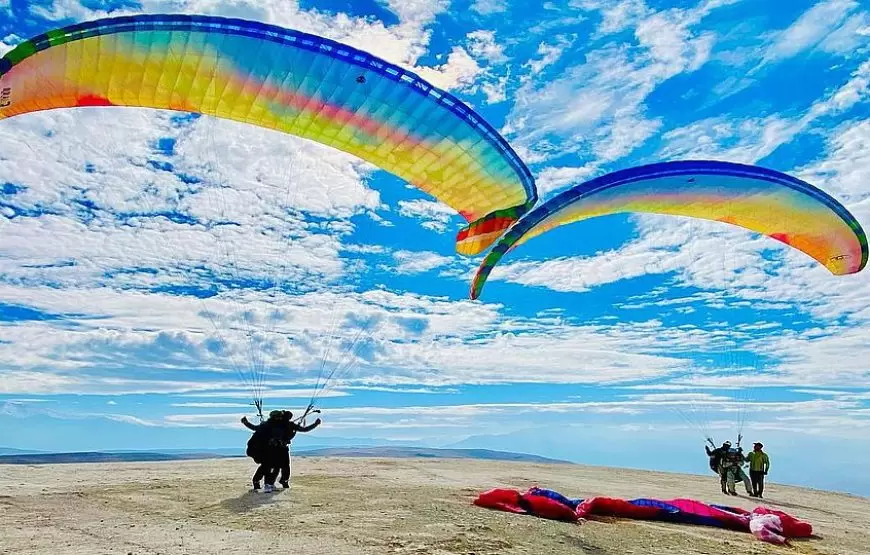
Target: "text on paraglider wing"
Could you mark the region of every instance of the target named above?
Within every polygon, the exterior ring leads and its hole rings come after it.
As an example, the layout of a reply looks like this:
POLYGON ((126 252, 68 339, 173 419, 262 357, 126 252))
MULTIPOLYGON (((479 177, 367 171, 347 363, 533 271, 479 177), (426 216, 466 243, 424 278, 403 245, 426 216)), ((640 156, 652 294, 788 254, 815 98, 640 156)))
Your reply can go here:
POLYGON ((0 107, 6 107, 12 104, 11 97, 11 88, 7 87, 0 90, 0 107))

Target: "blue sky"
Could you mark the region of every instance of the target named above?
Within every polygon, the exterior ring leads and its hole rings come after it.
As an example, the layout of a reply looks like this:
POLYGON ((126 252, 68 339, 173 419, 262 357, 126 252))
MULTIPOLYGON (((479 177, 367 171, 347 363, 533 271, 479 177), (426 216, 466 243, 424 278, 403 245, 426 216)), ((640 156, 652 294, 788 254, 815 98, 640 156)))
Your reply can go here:
MULTIPOLYGON (((490 279, 481 301, 468 301, 469 280, 479 260, 454 255, 454 237, 462 221, 452 210, 359 159, 296 138, 226 121, 137 109, 84 109, 33 114, 0 122, 0 447, 47 450, 232 447, 245 444, 240 416, 253 413, 243 379, 251 362, 262 362, 266 407, 303 408, 313 393, 328 344, 327 370, 339 368, 318 399, 326 424, 299 446, 387 443, 494 448, 543 454, 588 463, 705 473, 704 436, 765 441, 777 481, 870 494, 870 479, 860 465, 870 457, 870 278, 865 274, 835 278, 805 256, 774 242, 725 225, 668 217, 607 217, 557 229, 510 254, 490 279), (234 227, 204 225, 213 221, 236 222, 234 227)), ((535 174, 542 198, 608 171, 664 159, 709 158, 760 164, 807 179, 842 201, 866 228, 870 221, 870 12, 857 1, 765 3, 736 0, 688 2, 582 0, 529 4, 497 0, 384 1, 190 0, 127 2, 0 1, 0 53, 26 37, 68 23, 121 13, 187 12, 236 16, 279 24, 346 42, 414 70, 469 103, 504 134, 535 174)))

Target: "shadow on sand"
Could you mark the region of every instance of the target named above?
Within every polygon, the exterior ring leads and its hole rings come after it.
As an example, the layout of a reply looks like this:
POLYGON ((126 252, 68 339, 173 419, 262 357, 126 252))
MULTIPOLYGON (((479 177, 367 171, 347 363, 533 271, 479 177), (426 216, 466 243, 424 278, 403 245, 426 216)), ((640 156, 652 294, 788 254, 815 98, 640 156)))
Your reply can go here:
POLYGON ((221 507, 229 511, 239 514, 248 512, 258 507, 271 504, 276 501, 276 497, 283 491, 279 489, 272 493, 255 492, 250 490, 238 497, 224 500, 220 503, 221 507))
POLYGON ((833 516, 839 516, 837 513, 817 507, 815 507, 793 503, 778 501, 774 499, 763 498, 758 500, 761 505, 769 505, 774 508, 783 508, 818 512, 833 516))

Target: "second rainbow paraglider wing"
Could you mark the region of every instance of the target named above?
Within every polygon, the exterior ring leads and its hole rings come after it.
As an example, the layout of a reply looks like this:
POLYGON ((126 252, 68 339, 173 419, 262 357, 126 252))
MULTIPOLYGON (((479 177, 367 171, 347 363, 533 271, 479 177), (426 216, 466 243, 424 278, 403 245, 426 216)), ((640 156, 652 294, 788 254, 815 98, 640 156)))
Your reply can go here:
POLYGON ((503 236, 482 262, 472 284, 471 297, 478 298, 490 273, 508 251, 533 238, 559 226, 599 216, 623 213, 646 213, 684 216, 727 223, 760 233, 789 245, 813 258, 835 275, 856 274, 866 266, 868 258, 867 238, 860 224, 845 207, 825 192, 799 179, 770 169, 721 161, 673 161, 637 167, 610 173, 574 187, 538 206, 524 217, 503 236))

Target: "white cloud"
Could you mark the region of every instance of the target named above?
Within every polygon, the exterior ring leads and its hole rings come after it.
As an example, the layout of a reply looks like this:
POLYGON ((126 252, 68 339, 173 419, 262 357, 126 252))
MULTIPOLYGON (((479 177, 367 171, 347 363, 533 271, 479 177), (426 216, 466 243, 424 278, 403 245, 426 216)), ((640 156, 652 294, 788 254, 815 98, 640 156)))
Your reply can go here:
MULTIPOLYGON (((804 13, 789 27, 776 35, 766 50, 761 64, 767 64, 793 57, 805 50, 816 46, 824 41, 844 24, 848 15, 860 5, 856 0, 824 0, 816 4, 804 13)), ((825 50, 834 51, 843 44, 844 36, 839 34, 826 43, 825 50)))
MULTIPOLYGON (((204 400, 175 404, 188 409, 244 409, 247 396, 232 371, 251 359, 247 326, 257 327, 255 346, 268 370, 266 397, 307 400, 315 381, 323 340, 335 319, 369 318, 379 323, 362 356, 348 356, 353 372, 321 395, 347 399, 356 388, 409 393, 445 392, 433 386, 513 382, 622 383, 655 378, 683 379, 692 368, 691 358, 739 337, 747 347, 783 361, 758 378, 760 384, 867 383, 865 328, 845 325, 870 321, 862 276, 835 282, 799 257, 720 226, 638 218, 638 240, 615 250, 577 259, 556 259, 537 266, 523 261, 497 269, 503 279, 575 292, 650 273, 673 276, 673 284, 705 288, 682 303, 656 295, 630 300, 613 310, 645 305, 666 311, 743 302, 758 310, 796 306, 814 317, 846 321, 810 335, 768 330, 777 340, 752 343, 762 328, 669 327, 659 322, 572 321, 570 312, 522 317, 513 308, 382 290, 355 291, 347 281, 361 266, 342 259, 340 253, 391 255, 398 273, 453 272, 462 264, 440 254, 342 242, 355 230, 350 218, 383 209, 379 193, 366 187, 374 168, 339 152, 281 134, 205 118, 178 127, 165 113, 97 109, 34 116, 4 122, 0 143, 0 180, 28 187, 7 199, 19 210, 49 209, 51 216, 0 219, 1 300, 60 315, 58 320, 0 324, 1 393, 13 394, 91 393, 95 394, 168 393, 204 400), (169 293, 173 285, 219 286, 221 295, 202 301, 169 293), (239 282, 283 276, 285 287, 256 292, 239 282), (165 136, 176 140, 173 157, 155 152, 154 143, 165 136), (209 308, 228 337, 221 339, 202 309, 209 308), (155 170, 150 161, 173 163, 174 171, 155 170), (760 251, 773 248, 773 260, 761 260, 760 251), (40 166, 22 164, 40 152, 40 166), (137 379, 119 378, 136 367, 137 379), (236 225, 214 225, 230 216, 236 225), (844 364, 844 353, 860 353, 844 364)), ((517 149, 538 162, 571 150, 583 158, 541 169, 538 181, 542 196, 590 177, 658 132, 664 121, 646 103, 660 83, 703 66, 716 39, 697 24, 713 9, 733 2, 712 0, 693 8, 654 12, 641 1, 580 2, 588 10, 602 10, 602 21, 585 65, 559 69, 569 56, 589 48, 590 39, 553 32, 522 69, 522 87, 507 128, 519 135, 517 149), (559 70, 555 80, 538 75, 559 70)), ((465 34, 465 48, 429 53, 430 27, 447 8, 447 2, 390 2, 399 24, 302 10, 294 2, 195 1, 172 2, 173 11, 217 13, 274 22, 350 43, 417 71, 444 87, 485 96, 488 103, 504 101, 513 80, 506 68, 496 76, 491 67, 507 63, 517 39, 498 27, 465 34), (437 67, 419 68, 424 53, 440 61, 437 67)), ((339 409, 336 428, 468 427, 467 415, 554 414, 628 414, 709 402, 724 411, 732 409, 735 379, 705 373, 701 380, 646 387, 678 394, 645 396, 623 402, 435 408, 406 407, 388 414, 365 408, 339 409), (719 392, 687 393, 705 383, 719 392)), ((667 136, 674 153, 722 154, 749 161, 764 156, 826 116, 841 115, 868 98, 865 65, 848 84, 814 105, 801 119, 776 115, 739 122, 714 117, 667 136)), ((869 221, 868 128, 860 121, 832 133, 830 157, 801 169, 801 175, 842 197, 863 221, 869 221)), ((398 214, 417 219, 426 228, 446 234, 456 213, 438 201, 399 201, 398 214)), ((237 414, 155 417, 100 415, 140 425, 217 425, 238 429, 237 414)), ((842 53, 860 43, 866 18, 857 12, 817 42, 821 50, 842 53)), ((68 0, 49 5, 49 16, 89 19, 100 14, 68 0)), ((534 22, 530 33, 545 33, 569 20, 534 22)), ((474 6, 480 13, 497 13, 503 3, 478 1, 474 6)), ((816 406, 820 410, 852 409, 847 398, 816 406)), ((170 3, 145 0, 144 11, 164 11, 170 3)), ((786 404, 760 406, 787 413, 786 404)))
POLYGON ((451 219, 457 216, 457 213, 450 207, 438 201, 420 200, 405 201, 403 200, 398 202, 399 208, 399 213, 403 216, 411 218, 419 218, 424 220, 421 225, 425 228, 442 233, 446 232, 451 219))
POLYGON ((754 163, 771 154, 779 147, 790 142, 801 133, 811 128, 813 124, 822 118, 838 115, 870 99, 870 61, 865 61, 853 73, 847 82, 824 98, 813 103, 801 116, 790 119, 777 114, 761 118, 738 120, 722 117, 717 117, 695 122, 686 127, 672 130, 662 135, 666 145, 661 152, 661 156, 668 159, 689 158, 712 158, 747 163, 754 163))
POLYGON ((508 81, 510 76, 507 74, 492 80, 484 82, 480 85, 480 90, 486 98, 486 104, 495 104, 503 102, 507 99, 507 89, 508 81))
POLYGON ((230 408, 249 409, 251 404, 215 402, 187 402, 185 403, 171 403, 169 406, 177 408, 230 408))
POLYGON ((524 64, 524 68, 528 68, 528 73, 520 79, 525 84, 536 77, 546 68, 552 65, 560 59, 565 51, 572 46, 577 36, 569 36, 561 35, 557 36, 554 44, 550 44, 543 42, 539 44, 537 51, 540 58, 531 60, 524 64))
POLYGON ((362 180, 376 170, 374 166, 333 148, 286 134, 232 121, 201 118, 181 132, 175 150, 182 159, 177 163, 176 170, 224 184, 233 184, 230 193, 249 196, 237 198, 206 199, 195 208, 201 211, 218 210, 223 218, 230 206, 234 215, 242 208, 254 215, 274 213, 287 206, 326 217, 348 217, 363 210, 375 210, 379 205, 379 195, 362 184, 362 180))
MULTIPOLYGON (((615 382, 668 375, 684 368, 687 362, 673 355, 717 339, 692 329, 666 330, 658 323, 575 326, 552 319, 502 319, 496 306, 375 290, 359 294, 310 293, 296 296, 251 292, 202 302, 186 297, 128 291, 16 288, 5 285, 0 293, 4 301, 67 316, 60 320, 4 326, 0 355, 8 363, 2 381, 7 393, 33 392, 56 393, 64 392, 114 394, 140 392, 172 392, 222 398, 248 396, 234 370, 244 369, 251 356, 246 329, 253 325, 255 351, 265 364, 268 396, 289 396, 280 385, 288 381, 312 387, 334 323, 349 318, 375 322, 362 339, 367 352, 339 349, 331 353, 329 366, 347 364, 347 371, 336 376, 333 386, 339 389, 353 379, 359 385, 394 386, 505 382, 515 380, 566 383, 615 382), (137 367, 140 379, 121 379, 114 377, 122 368, 137 367), (216 329, 203 315, 206 309, 215 314, 216 329), (172 378, 150 379, 155 373, 173 372, 172 378), (73 316, 84 307, 88 307, 86 315, 73 316)), ((361 328, 342 327, 338 336, 349 342, 361 328)))
POLYGON ((60 410, 32 404, 26 404, 7 401, 0 403, 0 416, 4 416, 23 419, 38 417, 47 417, 62 420, 74 420, 101 419, 141 426, 152 427, 167 426, 164 422, 146 419, 131 415, 108 413, 79 412, 74 410, 60 410))
MULTIPOLYGON (((45 210, 53 215, 4 219, 1 224, 7 239, 0 247, 2 271, 10 278, 82 285, 103 280, 107 273, 149 266, 158 270, 156 281, 174 282, 173 269, 196 268, 237 278, 250 277, 296 279, 312 274, 333 280, 345 271, 339 256, 339 233, 348 229, 345 218, 378 207, 378 194, 362 186, 362 165, 348 155, 278 133, 203 118, 190 125, 176 127, 167 113, 116 108, 34 114, 5 121, 0 146, 7 155, 0 162, 0 179, 24 188, 5 204, 19 211, 45 210), (150 161, 165 163, 166 157, 153 149, 161 138, 176 139, 173 171, 164 171, 150 161), (307 225, 299 210, 334 219, 326 225, 307 225), (36 152, 42 152, 41 165, 22 164, 36 152), (183 180, 196 178, 200 181, 191 185, 183 180), (173 213, 187 219, 175 222, 173 213), (32 240, 51 236, 53 241, 32 240)), ((143 276, 128 272, 117 279, 136 280, 143 276)))
POLYGON ((754 342, 751 346, 755 351, 775 357, 781 361, 777 368, 778 374, 765 380, 782 384, 824 387, 848 384, 852 387, 870 388, 870 366, 867 362, 868 350, 866 339, 870 325, 870 321, 866 321, 853 328, 834 327, 824 330, 821 335, 789 331, 779 333, 765 341, 754 342))
POLYGON ((14 34, 10 34, 2 38, 4 39, 0 40, 0 56, 4 55, 15 47, 21 40, 21 38, 14 34))
POLYGON ((383 254, 389 251, 387 248, 379 245, 363 244, 346 244, 342 246, 342 250, 349 253, 366 254, 383 254))
POLYGON ((399 17, 403 21, 416 22, 420 24, 427 24, 433 21, 436 16, 447 11, 451 2, 447 0, 387 0, 387 4, 399 17))
POLYGON ((455 46, 449 54, 445 63, 439 66, 418 68, 419 75, 438 87, 449 90, 455 89, 462 91, 473 90, 479 77, 485 73, 480 65, 464 48, 455 46))
POLYGON ((444 394, 453 394, 458 393, 458 390, 454 388, 440 388, 436 389, 430 388, 407 388, 380 386, 349 386, 342 389, 352 390, 370 391, 403 394, 435 394, 439 395, 444 394))
POLYGON ((823 51, 848 57, 857 57, 866 56, 870 48, 870 12, 865 11, 853 15, 841 25, 823 39, 819 46, 823 51))
MULTIPOLYGON (((313 397, 322 398, 348 397, 350 393, 334 390, 322 391, 320 387, 308 389, 288 389, 282 388, 280 383, 275 383, 270 381, 267 388, 262 393, 263 399, 303 399, 308 400, 313 397)), ((219 390, 197 393, 185 393, 184 397, 205 398, 225 398, 248 399, 250 395, 249 391, 235 390, 219 390)), ((225 403, 184 403, 172 406, 200 406, 204 408, 225 406, 227 407, 250 406, 250 404, 244 405, 225 403)), ((304 381, 314 383, 313 378, 304 381)))
POLYGON ((467 34, 469 52, 475 57, 482 58, 491 64, 500 64, 504 63, 508 60, 504 53, 504 47, 496 38, 495 31, 489 30, 478 30, 467 34))
MULTIPOLYGON (((94 19, 108 16, 109 12, 86 7, 78 0, 54 0, 46 5, 33 4, 30 8, 30 12, 37 16, 52 20, 64 20, 68 19, 81 20, 94 19)), ((117 15, 127 14, 127 11, 123 10, 115 13, 117 15)))
POLYGON ((446 63, 436 67, 419 66, 418 61, 427 51, 431 35, 427 27, 433 24, 438 16, 448 10, 450 3, 446 0, 388 0, 387 5, 399 17, 399 23, 388 27, 381 21, 363 17, 351 17, 344 13, 332 14, 316 10, 301 10, 297 1, 272 0, 143 0, 137 9, 114 10, 110 14, 105 11, 86 7, 76 0, 56 0, 48 6, 35 6, 31 9, 40 16, 55 20, 73 19, 79 21, 132 13, 181 13, 226 16, 270 23, 326 37, 372 53, 389 61, 417 72, 439 87, 460 90, 470 87, 480 70, 476 63, 462 48, 455 48, 449 55, 446 63))
POLYGON ((473 11, 482 15, 489 15, 506 12, 508 8, 507 0, 474 0, 471 7, 473 11))
MULTIPOLYGON (((140 426, 147 427, 161 427, 165 425, 163 423, 130 415, 113 414, 98 415, 106 419, 118 422, 140 426)), ((89 419, 95 415, 88 415, 89 419)))
POLYGON ((432 252, 397 251, 392 254, 397 265, 392 269, 397 273, 402 274, 414 274, 426 272, 447 265, 451 263, 452 258, 443 256, 432 252))
POLYGON ((645 101, 658 85, 679 74, 696 70, 706 62, 713 43, 713 35, 692 31, 704 13, 698 10, 671 10, 654 13, 641 2, 622 2, 615 6, 592 2, 580 2, 587 9, 603 9, 604 20, 599 30, 606 35, 633 26, 637 45, 610 42, 597 50, 586 52, 584 62, 566 69, 561 75, 540 85, 530 81, 518 90, 516 104, 508 119, 505 131, 516 138, 514 142, 533 163, 567 153, 579 153, 602 163, 619 159, 641 145, 662 126, 660 119, 647 117, 645 101))
MULTIPOLYGON (((372 430, 407 429, 430 430, 426 435, 437 434, 437 429, 443 428, 452 441, 456 440, 454 429, 471 427, 478 433, 492 432, 502 434, 536 425, 562 425, 567 420, 598 415, 617 418, 623 415, 636 420, 640 414, 657 432, 666 429, 674 431, 702 426, 707 431, 733 431, 735 412, 748 411, 753 415, 751 429, 756 431, 786 428, 798 421, 820 433, 825 431, 837 437, 850 437, 855 427, 863 429, 870 425, 862 409, 854 409, 855 403, 819 400, 791 402, 747 402, 729 397, 703 395, 664 396, 615 401, 536 403, 485 403, 456 405, 377 407, 366 406, 333 408, 326 411, 320 433, 351 429, 372 430), (682 424, 667 423, 674 418, 664 416, 672 413, 686 416, 682 424)), ((174 414, 165 416, 159 424, 167 426, 188 426, 238 429, 238 415, 232 413, 216 414, 174 414)))
POLYGON ((571 4, 588 11, 600 11, 602 19, 598 32, 605 35, 618 32, 627 28, 637 21, 650 14, 651 10, 646 6, 644 0, 576 0, 571 4))
POLYGON ((0 394, 8 395, 25 393, 34 394, 51 394, 65 391, 80 384, 80 380, 72 377, 36 371, 18 372, 3 371, 0 383, 0 394))
POLYGON ((578 184, 592 177, 595 172, 595 168, 590 165, 579 167, 552 167, 544 168, 539 174, 536 180, 537 189, 541 199, 545 199, 552 194, 561 190, 569 186, 578 184))
MULTIPOLYGON (((756 383, 820 385, 848 384, 865 388, 870 382, 870 367, 865 363, 870 355, 865 337, 870 333, 870 283, 864 274, 834 277, 803 254, 762 237, 751 238, 749 233, 726 225, 661 216, 643 216, 638 219, 640 238, 612 252, 597 253, 593 256, 507 264, 493 272, 494 278, 563 291, 586 291, 599 285, 649 274, 673 274, 672 286, 688 286, 709 291, 714 296, 696 295, 688 299, 692 303, 702 302, 714 307, 736 306, 736 299, 745 299, 754 310, 790 308, 794 312, 803 312, 828 323, 825 329, 802 333, 780 330, 771 336, 764 329, 732 328, 731 333, 760 331, 766 335, 743 345, 754 352, 771 356, 777 362, 772 373, 758 378, 756 383), (730 296, 727 302, 717 291, 730 296)), ((870 220, 870 122, 848 122, 831 134, 826 157, 796 172, 798 176, 809 180, 843 200, 861 222, 870 220)), ((721 386, 727 383, 722 380, 706 380, 698 383, 721 386)), ((841 97, 842 89, 823 103, 835 104, 834 98, 841 97)), ((667 299, 656 304, 673 303, 680 299, 667 299)))

